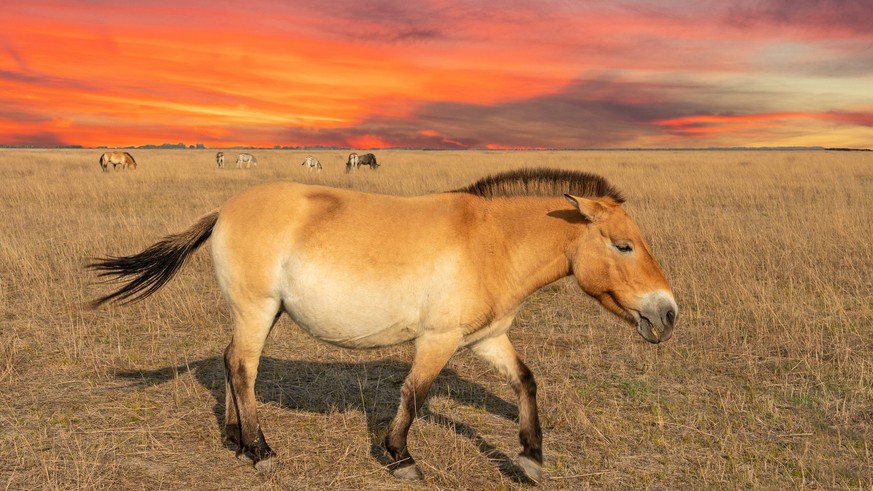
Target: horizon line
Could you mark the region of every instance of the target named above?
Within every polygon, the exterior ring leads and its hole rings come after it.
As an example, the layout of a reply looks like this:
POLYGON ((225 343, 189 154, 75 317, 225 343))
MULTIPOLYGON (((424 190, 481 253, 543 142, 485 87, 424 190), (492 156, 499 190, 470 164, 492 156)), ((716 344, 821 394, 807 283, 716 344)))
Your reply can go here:
POLYGON ((271 147, 241 145, 225 147, 208 147, 202 144, 187 145, 183 143, 171 144, 165 143, 160 145, 152 144, 121 146, 109 146, 103 145, 91 147, 76 144, 51 146, 19 144, 0 144, 0 149, 36 149, 95 150, 121 149, 128 150, 293 150, 366 150, 387 151, 396 150, 419 151, 780 151, 871 151, 871 148, 860 148, 813 146, 741 146, 719 147, 606 147, 554 148, 546 147, 542 148, 520 147, 493 148, 483 147, 457 148, 401 147, 377 147, 361 148, 341 146, 320 145, 306 146, 287 146, 275 145, 271 147))

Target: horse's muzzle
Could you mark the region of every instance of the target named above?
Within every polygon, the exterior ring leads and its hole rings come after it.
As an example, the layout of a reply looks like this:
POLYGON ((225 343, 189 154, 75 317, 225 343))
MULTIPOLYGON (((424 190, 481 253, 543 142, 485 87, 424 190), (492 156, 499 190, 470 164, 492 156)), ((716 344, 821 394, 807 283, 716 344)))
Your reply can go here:
POLYGON ((665 291, 658 291, 647 294, 644 298, 638 311, 637 332, 645 339, 651 343, 658 343, 666 341, 671 337, 678 314, 678 308, 672 295, 665 291))

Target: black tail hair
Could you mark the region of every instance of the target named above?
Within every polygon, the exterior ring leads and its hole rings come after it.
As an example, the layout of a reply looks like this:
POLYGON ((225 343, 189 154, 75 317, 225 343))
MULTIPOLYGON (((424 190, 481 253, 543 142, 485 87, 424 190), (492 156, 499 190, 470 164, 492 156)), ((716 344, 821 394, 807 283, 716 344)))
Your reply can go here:
POLYGON ((85 267, 98 272, 98 277, 106 277, 108 282, 122 281, 126 283, 116 291, 91 301, 90 305, 93 309, 109 301, 133 302, 149 296, 169 282, 196 249, 200 247, 210 236, 219 216, 218 211, 214 210, 200 218, 193 226, 181 233, 167 236, 138 254, 120 257, 112 256, 95 259, 85 267))

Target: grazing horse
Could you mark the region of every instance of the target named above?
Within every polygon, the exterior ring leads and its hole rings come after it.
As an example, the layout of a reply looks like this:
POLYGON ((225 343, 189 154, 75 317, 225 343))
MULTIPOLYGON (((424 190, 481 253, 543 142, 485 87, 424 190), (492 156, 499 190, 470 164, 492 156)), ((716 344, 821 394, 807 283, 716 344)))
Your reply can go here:
POLYGON ((137 166, 136 162, 129 152, 112 151, 114 152, 106 152, 102 154, 99 160, 99 163, 103 171, 108 171, 109 164, 112 164, 113 170, 117 170, 119 166, 124 169, 135 170, 137 166))
POLYGON ((371 170, 376 170, 380 165, 377 163, 375 155, 371 153, 362 155, 358 157, 358 167, 368 165, 366 166, 370 166, 371 170))
POLYGON ((351 153, 346 164, 346 173, 349 173, 353 168, 356 169, 363 165, 370 166, 371 170, 375 170, 379 167, 374 154, 370 153, 359 156, 357 153, 351 153))
POLYGON ((241 168, 243 163, 247 169, 253 166, 257 169, 257 160, 255 156, 251 154, 247 153, 240 153, 236 161, 236 168, 241 168))
POLYGON ((216 155, 216 157, 217 167, 222 168, 224 167, 224 153, 219 151, 216 155))
POLYGON ((458 348, 467 347, 506 377, 518 396, 521 452, 516 462, 533 481, 541 480, 543 457, 534 376, 515 352, 507 333, 524 299, 543 286, 565 276, 574 276, 581 290, 628 323, 648 342, 657 343, 670 339, 678 311, 670 286, 637 226, 623 210, 623 196, 600 176, 580 172, 525 169, 492 176, 457 191, 413 197, 398 197, 289 182, 266 183, 244 191, 202 217, 186 231, 167 237, 136 255, 97 259, 88 266, 104 276, 126 282, 117 290, 94 301, 94 307, 110 300, 131 301, 153 294, 172 278, 191 253, 211 237, 212 258, 220 287, 228 301, 234 322, 232 339, 224 354, 226 382, 225 440, 260 471, 270 471, 275 465, 274 453, 265 441, 256 411, 255 384, 259 360, 267 336, 282 313, 287 313, 302 329, 318 339, 346 348, 372 348, 414 341, 415 353, 411 369, 401 389, 399 407, 387 431, 384 444, 391 458, 390 470, 400 479, 423 478, 407 447, 407 433, 439 372, 458 348))
POLYGON ((359 157, 357 153, 350 153, 348 159, 346 163, 346 173, 349 173, 353 168, 357 170, 359 157))
POLYGON ((310 155, 305 158, 302 164, 304 166, 310 171, 314 170, 321 171, 322 169, 322 165, 319 160, 315 157, 310 155))

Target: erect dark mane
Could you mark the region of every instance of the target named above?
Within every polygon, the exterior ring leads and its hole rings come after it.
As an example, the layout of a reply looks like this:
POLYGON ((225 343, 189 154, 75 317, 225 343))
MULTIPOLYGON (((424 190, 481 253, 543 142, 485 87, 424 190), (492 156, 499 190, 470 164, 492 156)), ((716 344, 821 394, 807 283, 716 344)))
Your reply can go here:
POLYGON ((575 171, 541 168, 534 169, 525 168, 488 176, 467 187, 454 190, 453 192, 468 193, 488 199, 499 197, 532 196, 560 196, 564 193, 582 197, 609 197, 620 203, 625 201, 620 191, 608 183, 603 177, 590 173, 575 171))

